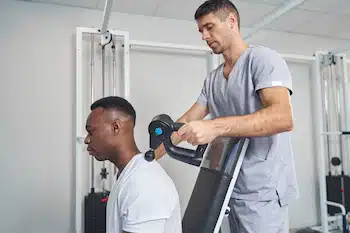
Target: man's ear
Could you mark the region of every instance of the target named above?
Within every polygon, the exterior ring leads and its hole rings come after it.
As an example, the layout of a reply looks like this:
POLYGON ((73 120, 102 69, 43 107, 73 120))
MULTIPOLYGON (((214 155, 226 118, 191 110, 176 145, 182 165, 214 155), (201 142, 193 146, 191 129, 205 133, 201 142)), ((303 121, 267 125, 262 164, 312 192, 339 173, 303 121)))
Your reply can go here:
POLYGON ((121 126, 122 122, 118 119, 117 119, 113 121, 112 124, 113 129, 111 130, 113 130, 113 134, 116 135, 120 132, 121 128, 121 126))
POLYGON ((238 27, 238 23, 237 18, 235 14, 231 12, 228 16, 227 19, 229 23, 231 28, 235 28, 233 27, 237 24, 238 27))

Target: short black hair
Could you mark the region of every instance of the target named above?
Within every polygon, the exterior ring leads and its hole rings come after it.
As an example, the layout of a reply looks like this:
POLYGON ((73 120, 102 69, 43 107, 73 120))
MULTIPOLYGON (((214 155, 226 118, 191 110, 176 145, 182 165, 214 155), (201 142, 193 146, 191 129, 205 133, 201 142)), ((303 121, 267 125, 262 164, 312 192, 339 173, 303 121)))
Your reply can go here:
POLYGON ((109 96, 100 99, 94 102, 90 107, 91 111, 95 109, 100 107, 104 109, 112 109, 120 111, 129 116, 131 116, 134 122, 135 125, 136 121, 136 112, 130 102, 125 99, 121 97, 115 96, 109 96))
POLYGON ((194 15, 194 19, 196 20, 201 17, 208 14, 213 13, 219 16, 220 19, 222 20, 226 19, 229 13, 233 13, 236 15, 238 23, 238 28, 240 28, 240 18, 239 13, 237 8, 231 1, 227 0, 207 0, 199 6, 194 15))

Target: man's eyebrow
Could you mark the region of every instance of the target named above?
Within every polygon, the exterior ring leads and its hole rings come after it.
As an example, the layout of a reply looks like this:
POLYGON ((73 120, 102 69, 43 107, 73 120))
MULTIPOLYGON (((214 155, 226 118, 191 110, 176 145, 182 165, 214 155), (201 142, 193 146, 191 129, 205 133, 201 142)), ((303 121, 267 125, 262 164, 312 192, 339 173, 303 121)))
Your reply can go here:
POLYGON ((197 31, 202 32, 202 28, 206 27, 211 24, 213 24, 209 22, 201 26, 199 30, 197 31))

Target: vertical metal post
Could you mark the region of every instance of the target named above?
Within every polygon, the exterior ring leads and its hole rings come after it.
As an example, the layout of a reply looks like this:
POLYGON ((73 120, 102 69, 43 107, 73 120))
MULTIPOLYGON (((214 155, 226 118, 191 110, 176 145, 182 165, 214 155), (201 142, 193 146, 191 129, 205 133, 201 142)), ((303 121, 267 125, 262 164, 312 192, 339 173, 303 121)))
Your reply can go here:
MULTIPOLYGON (((344 99, 344 130, 349 131, 350 131, 350 105, 346 103, 349 99, 350 97, 349 93, 350 89, 349 81, 348 64, 347 56, 345 54, 341 54, 342 72, 344 73, 342 74, 343 80, 342 78, 343 83, 342 84, 344 92, 343 101, 344 99)), ((350 173, 350 155, 349 157, 350 151, 350 137, 344 137, 345 151, 344 153, 346 158, 346 162, 344 170, 346 170, 345 174, 349 175, 350 173)))
POLYGON ((312 93, 314 110, 315 118, 314 116, 315 124, 315 130, 316 148, 317 160, 319 189, 321 218, 322 230, 325 233, 329 233, 328 229, 327 210, 326 182, 325 161, 325 142, 322 132, 324 132, 324 116, 322 100, 321 83, 320 62, 321 62, 320 58, 321 54, 317 52, 315 55, 315 59, 313 63, 313 72, 314 76, 312 79, 313 85, 312 93))
POLYGON ((123 64, 124 82, 124 96, 126 100, 130 101, 130 88, 131 84, 130 75, 130 41, 129 33, 127 33, 125 32, 123 36, 124 36, 123 60, 123 64))
POLYGON ((76 30, 76 98, 76 131, 76 136, 77 144, 76 142, 75 170, 76 182, 75 187, 76 185, 76 191, 75 196, 76 194, 75 211, 75 233, 81 233, 81 228, 83 223, 82 220, 82 198, 83 194, 82 187, 82 163, 83 165, 82 156, 82 151, 81 151, 79 138, 82 134, 83 130, 82 124, 83 102, 83 73, 82 75, 83 65, 82 36, 83 32, 78 27, 76 30))

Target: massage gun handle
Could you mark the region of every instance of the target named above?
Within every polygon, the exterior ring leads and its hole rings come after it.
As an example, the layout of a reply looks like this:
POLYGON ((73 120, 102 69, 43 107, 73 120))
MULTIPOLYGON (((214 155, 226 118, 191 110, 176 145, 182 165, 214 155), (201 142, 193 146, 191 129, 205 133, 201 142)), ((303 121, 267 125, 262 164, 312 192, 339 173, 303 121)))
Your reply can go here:
POLYGON ((185 123, 179 122, 174 122, 172 125, 173 131, 178 131, 184 124, 185 123))
POLYGON ((169 140, 164 142, 164 146, 169 156, 180 161, 193 165, 198 166, 200 166, 201 160, 206 149, 208 145, 208 144, 203 145, 199 145, 196 150, 186 149, 188 148, 183 148, 173 145, 171 141, 170 142, 169 140))

